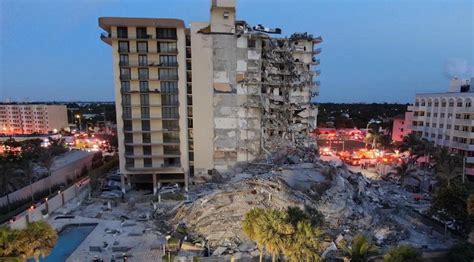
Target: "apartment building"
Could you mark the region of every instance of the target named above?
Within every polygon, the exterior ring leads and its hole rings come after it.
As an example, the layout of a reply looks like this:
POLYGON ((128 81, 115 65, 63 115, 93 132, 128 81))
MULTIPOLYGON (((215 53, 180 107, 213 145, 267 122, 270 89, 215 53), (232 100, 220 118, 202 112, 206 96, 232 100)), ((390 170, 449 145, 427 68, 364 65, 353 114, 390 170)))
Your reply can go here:
POLYGON ((65 105, 54 105, 30 103, 0 103, 0 134, 7 135, 32 134, 48 134, 46 133, 57 131, 68 126, 67 110, 65 105))
POLYGON ((395 142, 399 142, 403 141, 403 138, 412 132, 411 128, 412 122, 413 112, 404 112, 406 113, 395 116, 393 120, 392 133, 392 141, 395 142))
POLYGON ((313 48, 323 40, 306 33, 293 34, 289 37, 273 37, 282 33, 280 28, 269 28, 259 25, 253 27, 241 20, 236 20, 235 0, 211 0, 210 22, 192 22, 189 28, 185 28, 183 20, 172 19, 124 18, 105 17, 99 19, 99 26, 108 33, 102 35, 102 39, 112 46, 120 154, 120 172, 133 184, 153 182, 155 191, 162 182, 188 182, 190 175, 195 183, 208 179, 216 172, 223 174, 233 173, 235 167, 253 160, 265 153, 270 153, 272 144, 280 138, 302 143, 316 126, 317 106, 311 101, 319 93, 319 82, 312 79, 321 73, 314 68, 320 63, 315 57, 322 50, 313 48))
POLYGON ((474 95, 473 78, 469 81, 464 81, 456 78, 451 81, 449 92, 439 93, 417 94, 414 105, 408 107, 408 111, 413 111, 413 118, 411 124, 411 128, 415 134, 434 142, 438 146, 448 147, 453 152, 465 156, 466 164, 466 174, 474 176, 474 106, 473 108, 474 95))

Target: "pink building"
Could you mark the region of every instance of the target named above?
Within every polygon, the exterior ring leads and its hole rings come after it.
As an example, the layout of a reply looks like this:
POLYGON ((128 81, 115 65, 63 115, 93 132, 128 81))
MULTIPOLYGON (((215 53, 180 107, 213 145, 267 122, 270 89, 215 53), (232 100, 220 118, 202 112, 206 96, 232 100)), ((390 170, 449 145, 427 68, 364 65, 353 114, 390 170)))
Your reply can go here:
POLYGON ((405 112, 405 114, 401 114, 394 117, 393 121, 392 136, 392 141, 395 142, 401 142, 406 135, 410 134, 412 130, 411 129, 410 124, 411 126, 411 121, 413 114, 413 112, 405 112))

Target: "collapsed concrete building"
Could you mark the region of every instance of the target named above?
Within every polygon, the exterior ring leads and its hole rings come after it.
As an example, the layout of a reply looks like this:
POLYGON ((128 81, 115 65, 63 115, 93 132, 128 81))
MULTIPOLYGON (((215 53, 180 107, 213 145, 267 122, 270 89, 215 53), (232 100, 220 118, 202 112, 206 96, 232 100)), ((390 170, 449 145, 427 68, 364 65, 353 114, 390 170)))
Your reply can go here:
POLYGON ((316 126, 317 108, 311 99, 319 93, 319 82, 313 78, 321 73, 313 68, 320 63, 315 57, 322 49, 314 49, 315 45, 322 42, 322 38, 303 33, 297 33, 288 38, 278 38, 272 37, 281 33, 281 29, 264 28, 261 24, 253 27, 243 21, 236 21, 235 1, 212 1, 210 23, 191 23, 191 40, 192 50, 204 50, 204 52, 193 53, 193 65, 199 65, 193 71, 193 91, 194 120, 204 127, 194 130, 194 168, 196 176, 206 175, 210 169, 223 173, 229 172, 237 164, 252 161, 262 155, 271 151, 271 143, 277 138, 290 140, 300 144, 316 126), (204 93, 202 87, 207 87, 204 93))
POLYGON ((155 194, 161 182, 183 182, 187 185, 191 176, 197 182, 211 178, 214 173, 233 173, 238 163, 247 163, 271 152, 275 141, 286 140, 300 145, 316 125, 318 110, 312 99, 319 93, 319 82, 314 79, 320 72, 314 68, 320 63, 315 57, 322 50, 313 48, 323 40, 306 33, 296 33, 288 37, 273 37, 281 35, 281 28, 267 28, 261 25, 252 26, 243 21, 236 20, 236 0, 211 0, 210 22, 193 22, 188 29, 180 19, 129 18, 105 17, 99 19, 99 26, 108 32, 101 36, 102 40, 112 46, 114 65, 120 164, 123 185, 146 186, 153 185, 155 194))

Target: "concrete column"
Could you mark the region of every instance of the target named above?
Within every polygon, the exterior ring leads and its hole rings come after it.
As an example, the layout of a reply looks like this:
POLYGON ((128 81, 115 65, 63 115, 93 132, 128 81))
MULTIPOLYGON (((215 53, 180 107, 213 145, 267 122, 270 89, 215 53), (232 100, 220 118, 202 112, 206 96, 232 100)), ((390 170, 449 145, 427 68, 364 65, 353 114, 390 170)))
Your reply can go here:
POLYGON ((125 194, 126 192, 125 183, 125 179, 124 174, 121 174, 121 185, 122 193, 125 194))
POLYGON ((156 195, 158 190, 157 185, 157 174, 152 174, 153 180, 153 195, 156 195))
POLYGON ((185 177, 185 192, 188 192, 189 188, 189 171, 188 171, 184 173, 185 177))

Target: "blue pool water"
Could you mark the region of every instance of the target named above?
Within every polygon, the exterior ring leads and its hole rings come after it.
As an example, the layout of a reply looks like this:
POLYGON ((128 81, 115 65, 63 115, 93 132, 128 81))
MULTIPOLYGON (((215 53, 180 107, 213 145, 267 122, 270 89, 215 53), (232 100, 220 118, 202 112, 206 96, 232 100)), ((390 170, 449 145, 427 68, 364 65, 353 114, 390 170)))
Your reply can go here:
MULTIPOLYGON (((50 255, 45 258, 40 259, 40 261, 45 262, 50 262, 65 261, 84 240, 89 234, 93 231, 97 224, 72 224, 70 225, 66 225, 59 234, 58 240, 56 245, 51 252, 50 255)), ((34 261, 33 259, 29 261, 34 261)))

